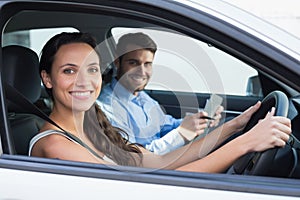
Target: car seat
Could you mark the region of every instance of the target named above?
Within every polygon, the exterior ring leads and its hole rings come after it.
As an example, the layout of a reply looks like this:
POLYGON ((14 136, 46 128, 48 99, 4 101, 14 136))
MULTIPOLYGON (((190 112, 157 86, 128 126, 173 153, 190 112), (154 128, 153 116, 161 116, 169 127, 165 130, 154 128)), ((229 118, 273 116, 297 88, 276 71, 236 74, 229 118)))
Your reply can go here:
MULTIPOLYGON (((8 84, 12 86, 16 89, 23 95, 32 103, 36 102, 39 98, 41 93, 41 80, 39 74, 39 61, 38 57, 36 53, 30 49, 25 47, 14 45, 3 47, 2 51, 3 59, 3 67, 2 71, 3 75, 3 80, 8 84)), ((38 132, 43 123, 42 119, 32 114, 24 112, 19 104, 17 104, 11 99, 7 101, 8 117, 9 121, 13 146, 13 153, 23 155, 27 155, 29 146, 30 139, 38 132)))

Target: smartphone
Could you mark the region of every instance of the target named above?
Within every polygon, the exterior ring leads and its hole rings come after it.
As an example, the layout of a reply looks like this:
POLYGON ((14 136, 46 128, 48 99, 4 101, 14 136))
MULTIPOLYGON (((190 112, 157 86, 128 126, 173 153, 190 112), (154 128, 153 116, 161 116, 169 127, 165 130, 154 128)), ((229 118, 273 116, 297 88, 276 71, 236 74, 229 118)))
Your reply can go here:
POLYGON ((223 99, 221 96, 214 94, 212 94, 210 98, 211 99, 208 99, 205 106, 203 110, 204 111, 208 113, 208 117, 212 117, 213 118, 218 108, 222 103, 223 99))
MULTIPOLYGON (((222 103, 223 99, 221 96, 214 94, 211 95, 211 96, 206 102, 204 109, 199 109, 199 111, 204 111, 208 113, 208 117, 211 118, 213 118, 218 108, 222 103)), ((209 131, 209 127, 210 121, 207 122, 207 127, 204 131, 204 133, 196 137, 194 140, 197 140, 207 135, 209 131)))

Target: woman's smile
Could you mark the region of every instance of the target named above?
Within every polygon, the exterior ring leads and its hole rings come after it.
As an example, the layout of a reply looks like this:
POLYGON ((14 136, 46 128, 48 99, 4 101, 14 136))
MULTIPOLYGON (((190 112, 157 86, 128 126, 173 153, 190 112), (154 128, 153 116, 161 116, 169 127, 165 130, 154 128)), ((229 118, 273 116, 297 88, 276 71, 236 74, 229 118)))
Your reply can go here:
POLYGON ((81 100, 85 100, 90 98, 93 92, 94 91, 70 91, 72 92, 68 92, 73 96, 71 97, 81 100))

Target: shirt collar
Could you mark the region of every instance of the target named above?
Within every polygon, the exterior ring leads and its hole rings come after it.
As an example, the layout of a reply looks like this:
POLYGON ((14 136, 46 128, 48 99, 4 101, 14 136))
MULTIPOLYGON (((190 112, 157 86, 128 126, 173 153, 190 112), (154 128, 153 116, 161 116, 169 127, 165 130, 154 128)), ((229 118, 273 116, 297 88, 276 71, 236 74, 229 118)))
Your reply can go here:
MULTIPOLYGON (((136 96, 131 93, 120 83, 114 78, 113 78, 111 82, 111 88, 115 96, 116 96, 120 99, 127 100, 125 101, 131 100, 131 101, 137 97, 137 96, 136 96)), ((139 97, 140 92, 139 91, 138 95, 139 97)))

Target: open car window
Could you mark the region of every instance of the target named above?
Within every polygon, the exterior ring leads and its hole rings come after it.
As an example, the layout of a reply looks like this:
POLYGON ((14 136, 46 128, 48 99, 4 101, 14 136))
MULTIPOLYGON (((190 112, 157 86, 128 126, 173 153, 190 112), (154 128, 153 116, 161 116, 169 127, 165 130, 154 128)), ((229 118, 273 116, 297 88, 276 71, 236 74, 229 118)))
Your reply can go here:
MULTIPOLYGON (((88 28, 83 32, 91 32, 97 39, 99 43, 98 47, 101 54, 101 63, 102 67, 111 66, 115 58, 115 44, 120 36, 129 32, 143 32, 151 36, 158 46, 158 52, 154 59, 153 76, 146 89, 153 98, 159 102, 165 113, 178 118, 183 118, 189 112, 196 112, 199 108, 203 108, 210 94, 220 94, 224 99, 223 103, 224 109, 224 120, 226 121, 233 118, 262 97, 262 91, 260 82, 253 84, 252 79, 258 76, 258 72, 253 68, 236 58, 216 48, 213 43, 194 38, 178 31, 153 24, 148 24, 136 19, 121 17, 111 20, 109 15, 98 15, 77 13, 68 13, 68 15, 72 14, 73 18, 87 19, 81 21, 82 24, 89 21, 107 20, 106 24, 98 29, 88 28), (132 28, 115 27, 114 21, 119 21, 132 28), (147 28, 134 27, 138 24, 147 25, 147 28), (232 103, 230 98, 235 99, 232 103)), ((72 21, 67 23, 65 27, 44 29, 40 28, 36 28, 34 23, 28 22, 30 25, 26 30, 18 31, 10 30, 10 27, 15 27, 20 19, 28 17, 41 18, 47 18, 52 15, 64 16, 65 12, 50 12, 36 11, 17 13, 7 25, 3 37, 3 46, 15 45, 26 46, 40 54, 41 48, 49 38, 59 32, 66 31, 72 32, 81 30, 72 28, 76 22, 72 21)), ((43 110, 47 109, 47 102, 51 100, 49 96, 41 96, 42 108, 43 110)), ((34 102, 36 105, 41 106, 41 103, 34 102)), ((46 110, 50 113, 51 107, 46 110)), ((111 72, 109 76, 115 76, 111 72)))

